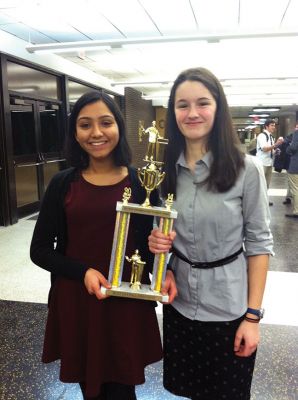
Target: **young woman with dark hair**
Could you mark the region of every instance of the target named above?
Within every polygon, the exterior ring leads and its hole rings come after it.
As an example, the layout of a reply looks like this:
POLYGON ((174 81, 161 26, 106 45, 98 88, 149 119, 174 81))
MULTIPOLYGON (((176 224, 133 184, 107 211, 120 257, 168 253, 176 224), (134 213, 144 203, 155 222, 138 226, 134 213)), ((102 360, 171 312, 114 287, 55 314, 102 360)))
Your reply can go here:
POLYGON ((174 224, 174 230, 167 237, 155 228, 149 237, 149 248, 154 253, 172 251, 163 291, 174 294, 178 290, 178 296, 170 295, 170 305, 163 306, 164 367, 164 387, 175 394, 193 399, 208 400, 249 400, 257 346, 259 342, 259 322, 262 316, 261 304, 265 285, 269 256, 272 252, 272 237, 269 227, 269 209, 263 168, 255 157, 243 154, 240 150, 225 95, 218 79, 209 71, 203 68, 194 68, 182 72, 175 81, 170 94, 167 115, 166 132, 169 142, 165 157, 166 176, 162 186, 163 197, 172 192, 175 196, 173 207, 179 212, 174 224))
MULTIPOLYGON (((104 92, 95 91, 91 91, 80 97, 75 104, 71 113, 69 121, 69 132, 75 132, 76 130, 77 118, 82 108, 89 104, 99 101, 103 101, 113 114, 119 131, 119 140, 113 151, 114 162, 116 166, 129 166, 131 162, 131 151, 127 142, 125 131, 125 123, 122 114, 115 101, 109 95, 104 92)), ((66 155, 70 164, 71 165, 82 169, 87 167, 89 164, 89 158, 88 154, 80 145, 73 134, 69 134, 66 138, 66 155)))
MULTIPOLYGON (((116 215, 116 202, 121 201, 125 187, 131 187, 133 202, 142 203, 147 195, 141 186, 134 168, 130 167, 130 152, 125 135, 124 120, 114 100, 107 94, 94 91, 82 96, 75 104, 70 117, 67 141, 67 155, 72 167, 62 171, 53 177, 45 194, 33 235, 30 252, 32 261, 39 266, 51 272, 51 288, 49 298, 49 308, 42 359, 46 363, 61 359, 60 379, 64 382, 79 382, 85 400, 136 400, 135 385, 144 383, 144 366, 162 359, 162 350, 154 302, 105 296, 100 292, 100 286, 111 287, 107 281, 116 215)), ((146 263, 143 279, 143 283, 149 283, 149 272, 154 258, 148 247, 147 238, 153 226, 153 217, 133 215, 131 220, 126 249, 128 255, 138 249, 146 263)), ((124 264, 123 281, 129 281, 131 269, 129 264, 124 264)), ((159 200, 156 192, 151 197, 153 205, 159 200)))
POLYGON ((237 177, 244 165, 244 155, 239 150, 239 141, 234 129, 227 102, 222 86, 209 70, 201 68, 199 69, 190 69, 182 72, 176 80, 171 90, 169 101, 166 124, 166 130, 170 136, 170 140, 165 152, 165 168, 166 176, 162 187, 164 196, 168 193, 176 193, 176 173, 175 166, 182 149, 185 149, 186 143, 185 138, 179 128, 176 120, 174 103, 176 90, 179 85, 185 81, 199 82, 206 87, 214 99, 217 105, 215 120, 206 142, 206 151, 210 151, 213 157, 213 162, 210 168, 210 172, 206 180, 209 189, 214 189, 219 192, 223 192, 231 188, 234 184, 237 177))

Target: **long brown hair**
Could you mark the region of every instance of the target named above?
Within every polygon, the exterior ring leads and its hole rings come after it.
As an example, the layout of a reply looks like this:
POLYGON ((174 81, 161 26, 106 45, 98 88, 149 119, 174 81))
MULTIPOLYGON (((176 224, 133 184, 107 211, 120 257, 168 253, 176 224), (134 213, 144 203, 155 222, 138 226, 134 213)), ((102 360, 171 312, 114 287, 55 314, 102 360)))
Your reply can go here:
POLYGON ((185 81, 201 82, 210 92, 216 101, 217 108, 213 127, 208 137, 207 150, 212 152, 213 160, 210 170, 210 173, 205 182, 209 190, 224 192, 230 189, 234 184, 241 170, 244 166, 244 155, 239 146, 240 142, 238 137, 233 127, 231 116, 224 91, 218 79, 208 70, 204 68, 195 68, 182 71, 174 82, 169 98, 165 130, 169 143, 166 149, 164 158, 166 175, 162 185, 162 195, 165 196, 169 193, 176 195, 176 163, 179 156, 185 149, 185 139, 178 127, 175 115, 175 97, 178 86, 185 81))

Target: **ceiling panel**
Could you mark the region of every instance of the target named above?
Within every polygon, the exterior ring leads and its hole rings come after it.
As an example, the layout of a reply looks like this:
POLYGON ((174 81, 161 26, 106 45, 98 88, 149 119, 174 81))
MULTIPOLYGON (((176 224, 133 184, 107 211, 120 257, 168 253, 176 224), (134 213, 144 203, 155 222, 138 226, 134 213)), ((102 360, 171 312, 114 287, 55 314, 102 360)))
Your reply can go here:
POLYGON ((191 6, 189 0, 166 0, 160 1, 144 0, 140 0, 140 2, 148 14, 149 14, 156 25, 159 31, 163 35, 171 35, 180 34, 178 35, 194 32, 197 30, 197 26, 196 19, 191 6))
POLYGON ((0 14, 0 25, 3 25, 12 23, 16 23, 17 21, 14 19, 10 17, 5 15, 6 14, 0 14))
POLYGON ((154 36, 160 34, 152 20, 141 5, 138 0, 127 0, 123 1, 115 0, 111 0, 99 3, 98 0, 90 0, 90 4, 94 5, 94 10, 99 10, 103 16, 115 26, 126 37, 131 37, 154 36))
POLYGON ((238 26, 239 0, 226 0, 222 1, 218 0, 191 0, 192 7, 194 11, 198 25, 199 32, 213 33, 211 32, 229 32, 237 30, 238 26))
POLYGON ((288 77, 298 77, 298 25, 297 21, 298 9, 298 0, 107 0, 23 0, 0 0, 0 28, 23 40, 25 49, 29 42, 39 44, 60 42, 95 41, 107 41, 112 47, 108 50, 98 49, 94 50, 80 49, 55 54, 96 73, 108 79, 115 90, 121 92, 119 83, 125 82, 141 91, 144 96, 154 97, 155 104, 165 104, 171 86, 161 83, 174 80, 178 73, 185 68, 200 66, 208 68, 221 80, 234 79, 228 84, 223 82, 230 104, 240 107, 250 104, 270 104, 275 101, 282 103, 288 95, 288 107, 297 102, 298 92, 296 83, 286 81, 288 77), (144 38, 151 39, 154 37, 164 41, 172 37, 185 39, 180 41, 149 44, 140 43, 144 38), (265 79, 262 86, 251 78, 265 79), (292 37, 277 37, 284 35, 285 31, 291 31, 292 37), (128 39, 139 42, 128 45, 123 42, 128 39), (268 78, 281 78, 271 85, 268 78), (185 41, 189 36, 193 36, 191 41, 185 41), (248 34, 258 37, 242 37, 248 34), (246 82, 246 86, 240 82, 241 78, 246 82))
POLYGON ((245 29, 252 30, 256 29, 261 31, 267 29, 279 29, 283 16, 286 11, 289 0, 280 0, 276 1, 268 0, 248 0, 241 0, 240 11, 240 28, 245 29))
POLYGON ((99 11, 95 11, 88 6, 83 10, 83 14, 79 15, 78 13, 73 11, 67 18, 68 23, 73 26, 78 30, 88 37, 93 40, 103 40, 107 38, 112 39, 117 39, 124 38, 124 35, 111 23, 103 16, 101 15, 99 11))
POLYGON ((283 16, 281 23, 281 28, 286 29, 290 29, 297 30, 298 26, 298 21, 297 17, 298 13, 298 0, 291 0, 287 9, 284 15, 283 16))
POLYGON ((10 23, 12 24, 1 25, 1 30, 10 33, 15 36, 23 40, 28 43, 37 44, 51 43, 56 41, 44 34, 37 31, 27 26, 22 23, 10 23))

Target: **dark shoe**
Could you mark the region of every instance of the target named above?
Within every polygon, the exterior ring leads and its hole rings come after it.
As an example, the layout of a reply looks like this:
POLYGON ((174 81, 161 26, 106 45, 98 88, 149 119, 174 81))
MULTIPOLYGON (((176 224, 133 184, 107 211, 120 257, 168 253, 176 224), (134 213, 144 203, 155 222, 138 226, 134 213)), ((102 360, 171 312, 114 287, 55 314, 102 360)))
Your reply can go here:
POLYGON ((271 202, 269 202, 269 206, 273 206, 273 203, 271 202))
POLYGON ((286 198, 283 202, 283 204, 291 204, 291 198, 286 198))
POLYGON ((293 218, 298 218, 298 214, 285 214, 286 217, 293 218))

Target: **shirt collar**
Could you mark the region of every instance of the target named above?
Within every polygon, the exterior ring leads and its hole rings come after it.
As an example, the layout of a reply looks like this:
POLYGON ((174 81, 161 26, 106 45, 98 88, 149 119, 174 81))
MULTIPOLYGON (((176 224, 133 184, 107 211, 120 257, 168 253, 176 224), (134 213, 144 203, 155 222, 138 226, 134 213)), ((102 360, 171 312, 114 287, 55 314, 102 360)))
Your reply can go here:
MULTIPOLYGON (((210 169, 213 159, 213 157, 211 151, 208 151, 203 157, 202 159, 197 161, 196 164, 203 163, 207 166, 208 169, 210 169)), ((176 172, 178 172, 179 165, 181 167, 188 168, 185 157, 184 151, 182 151, 176 163, 176 172)))

